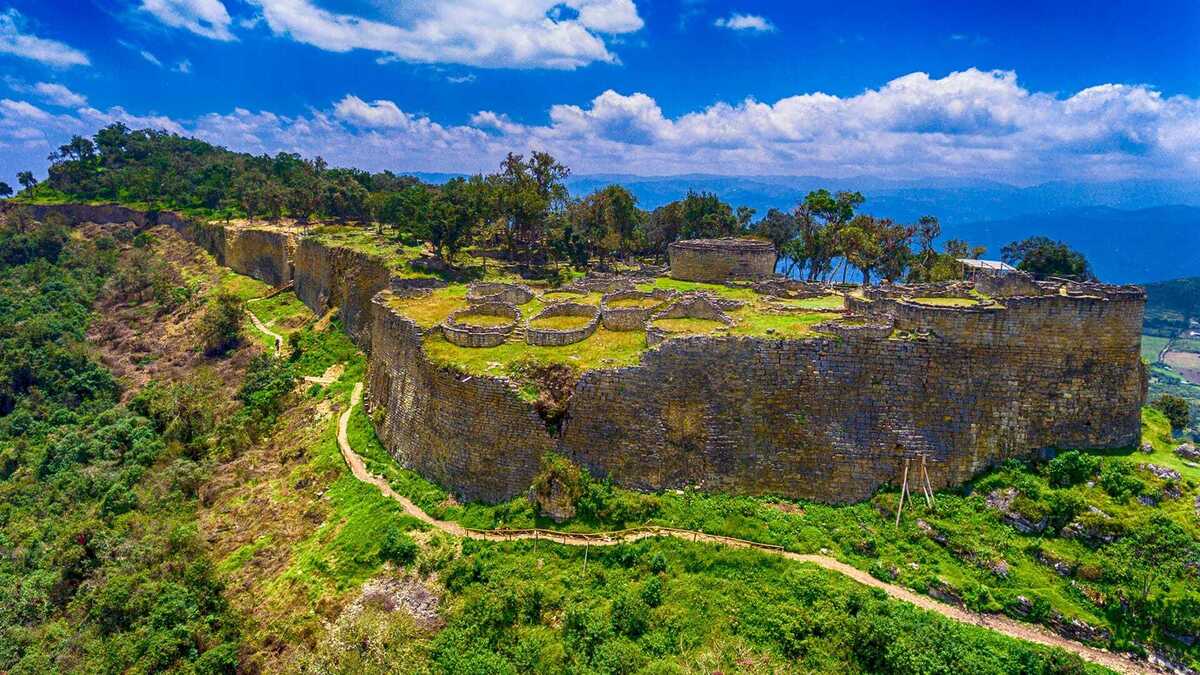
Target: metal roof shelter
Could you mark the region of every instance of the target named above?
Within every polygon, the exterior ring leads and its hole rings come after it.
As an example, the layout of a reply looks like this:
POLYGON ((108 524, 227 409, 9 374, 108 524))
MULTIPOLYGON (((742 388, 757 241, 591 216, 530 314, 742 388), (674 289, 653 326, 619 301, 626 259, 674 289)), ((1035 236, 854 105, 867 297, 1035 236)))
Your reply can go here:
POLYGON ((985 260, 965 258, 956 260, 963 266, 963 272, 964 278, 972 278, 983 275, 995 275, 993 276, 1005 275, 1018 272, 1016 268, 1002 261, 985 260))

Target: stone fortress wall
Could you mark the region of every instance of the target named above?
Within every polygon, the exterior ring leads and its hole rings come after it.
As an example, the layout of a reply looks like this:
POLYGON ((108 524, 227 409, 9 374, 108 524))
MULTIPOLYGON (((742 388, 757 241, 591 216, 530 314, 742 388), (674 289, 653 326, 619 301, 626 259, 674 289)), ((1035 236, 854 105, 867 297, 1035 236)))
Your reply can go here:
MULTIPOLYGON (((371 416, 383 443, 399 462, 468 499, 498 502, 526 491, 546 451, 556 451, 621 485, 646 491, 686 487, 841 502, 865 499, 883 484, 898 481, 903 459, 926 455, 934 488, 960 483, 1001 460, 1051 448, 1111 448, 1133 445, 1139 437, 1146 378, 1139 354, 1144 295, 1138 288, 1094 285, 1016 286, 988 307, 921 306, 880 290, 851 305, 871 330, 845 330, 802 340, 704 336, 671 339, 646 352, 638 366, 584 372, 576 385, 560 433, 552 435, 534 410, 504 378, 461 374, 432 364, 422 351, 422 329, 387 306, 390 295, 410 292, 403 281, 390 281, 386 264, 363 254, 301 238, 287 267, 272 236, 232 234, 225 227, 159 214, 157 222, 166 222, 238 271, 272 280, 293 268, 297 295, 317 314, 337 306, 347 329, 369 353, 368 395, 371 416), (256 253, 232 253, 231 242, 260 242, 256 253)), ((57 211, 73 221, 154 223, 108 207, 69 207, 57 211)))

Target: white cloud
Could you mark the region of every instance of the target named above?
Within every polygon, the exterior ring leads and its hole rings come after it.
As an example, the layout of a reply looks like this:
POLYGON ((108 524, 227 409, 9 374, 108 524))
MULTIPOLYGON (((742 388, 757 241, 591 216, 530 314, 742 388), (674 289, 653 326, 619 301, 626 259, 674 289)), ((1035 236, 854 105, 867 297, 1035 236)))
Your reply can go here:
POLYGON ((616 63, 617 57, 610 52, 602 36, 638 31, 643 25, 632 0, 569 0, 563 4, 552 0, 459 0, 455 2, 420 0, 405 4, 394 22, 329 11, 317 6, 312 0, 248 0, 259 7, 268 26, 275 33, 328 51, 343 52, 360 49, 381 53, 385 59, 421 63, 453 63, 481 67, 574 69, 595 62, 616 63), (574 18, 555 18, 560 3, 574 9, 574 18))
POLYGON ((1065 96, 1024 89, 1011 71, 984 72, 972 69, 937 78, 924 73, 912 73, 855 96, 840 97, 814 91, 773 101, 721 102, 671 118, 649 94, 604 91, 588 103, 553 105, 542 122, 517 121, 497 111, 479 111, 463 125, 447 125, 402 109, 394 102, 347 95, 326 108, 292 116, 238 109, 228 114, 210 114, 188 121, 134 116, 121 109, 55 115, 24 101, 0 100, 0 176, 9 166, 45 167, 44 155, 74 133, 91 133, 113 119, 191 134, 238 150, 257 153, 295 152, 323 156, 333 164, 377 171, 494 171, 506 152, 546 149, 579 173, 679 174, 684 173, 820 175, 830 177, 871 175, 913 179, 947 176, 985 178, 1024 184, 1057 179, 1175 178, 1200 174, 1200 99, 1183 96, 1167 97, 1145 85, 1102 84, 1065 96))
POLYGON ((141 57, 148 62, 157 67, 162 68, 163 64, 159 58, 152 53, 145 49, 139 49, 138 52, 141 57))
POLYGON ((0 13, 0 53, 7 53, 36 61, 54 67, 67 67, 77 65, 90 65, 90 61, 86 54, 59 41, 38 37, 24 32, 23 17, 16 9, 10 9, 0 13))
POLYGON ((163 68, 164 65, 158 57, 147 49, 126 40, 118 39, 118 44, 136 53, 146 61, 159 68, 163 68))
POLYGON ((409 116, 405 113, 393 102, 386 100, 378 100, 372 103, 368 103, 353 95, 347 95, 337 103, 334 109, 334 113, 337 118, 358 126, 372 128, 394 128, 404 126, 409 120, 409 116))
POLYGON ((192 71, 192 64, 189 59, 184 59, 177 63, 173 70, 180 73, 185 74, 190 74, 192 71))
POLYGON ((446 80, 450 83, 455 84, 462 84, 474 82, 477 78, 473 73, 461 76, 447 76, 446 80))
POLYGON ((740 31, 765 32, 774 32, 777 28, 767 19, 759 15, 743 14, 734 12, 728 18, 718 18, 714 23, 715 26, 732 30, 740 31))
POLYGON ((207 38, 224 41, 231 41, 237 39, 230 30, 232 19, 221 0, 142 0, 141 9, 153 15, 166 25, 176 28, 182 28, 207 38))
POLYGON ((33 86, 34 91, 42 96, 42 98, 52 104, 60 107, 75 108, 87 105, 87 97, 74 92, 61 84, 41 82, 33 86))

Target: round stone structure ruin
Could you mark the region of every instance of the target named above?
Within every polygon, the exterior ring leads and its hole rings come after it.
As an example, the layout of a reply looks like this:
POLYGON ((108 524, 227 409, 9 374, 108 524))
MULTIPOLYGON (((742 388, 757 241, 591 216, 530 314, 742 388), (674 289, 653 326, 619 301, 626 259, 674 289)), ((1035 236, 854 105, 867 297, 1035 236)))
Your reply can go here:
POLYGON ((756 280, 773 276, 776 259, 776 251, 771 243, 763 240, 744 238, 721 238, 717 239, 698 239, 678 241, 669 245, 670 277, 680 280, 704 282, 720 282, 732 280, 756 280))

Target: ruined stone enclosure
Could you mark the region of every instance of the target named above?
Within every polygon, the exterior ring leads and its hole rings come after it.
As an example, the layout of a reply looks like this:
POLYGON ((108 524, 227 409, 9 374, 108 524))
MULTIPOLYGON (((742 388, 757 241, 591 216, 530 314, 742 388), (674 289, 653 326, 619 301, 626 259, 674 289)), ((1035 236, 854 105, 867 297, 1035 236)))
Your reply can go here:
POLYGON ((668 245, 671 278, 689 281, 718 282, 741 279, 764 279, 773 275, 776 261, 776 251, 770 243, 762 240, 743 238, 685 240, 668 245))
MULTIPOLYGON (((750 282, 704 283, 662 277, 586 280, 563 292, 498 278, 476 288, 441 281, 358 241, 359 233, 303 235, 283 229, 196 223, 165 212, 156 216, 239 272, 278 283, 294 282, 297 296, 318 315, 336 307, 346 329, 369 354, 368 402, 378 435, 395 460, 469 499, 497 501, 525 493, 549 451, 624 486, 645 491, 688 487, 839 502, 865 499, 882 485, 897 482, 904 459, 926 456, 934 488, 960 483, 1002 460, 1050 448, 1112 448, 1132 445, 1138 440, 1145 383, 1139 352, 1144 293, 1136 287, 1032 282, 836 290, 766 277, 750 282), (516 366, 527 363, 568 365, 577 374, 560 424, 550 427, 540 415, 516 366), (447 324, 484 335, 485 346, 463 346, 447 338, 447 324), (546 331, 570 331, 569 339, 528 339, 531 322, 546 331), (564 301, 581 307, 543 312, 564 301), (672 329, 653 337, 655 320, 672 329)), ((58 207, 74 221, 148 223, 145 214, 110 207, 58 207)))

